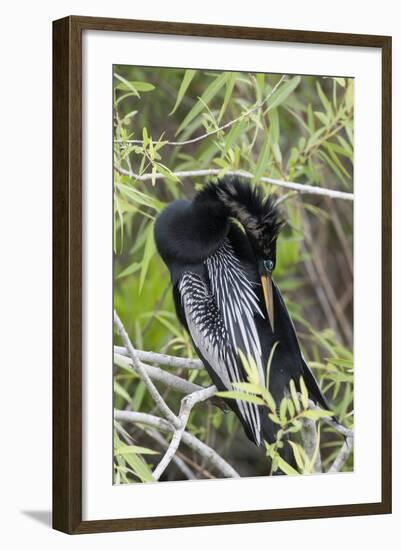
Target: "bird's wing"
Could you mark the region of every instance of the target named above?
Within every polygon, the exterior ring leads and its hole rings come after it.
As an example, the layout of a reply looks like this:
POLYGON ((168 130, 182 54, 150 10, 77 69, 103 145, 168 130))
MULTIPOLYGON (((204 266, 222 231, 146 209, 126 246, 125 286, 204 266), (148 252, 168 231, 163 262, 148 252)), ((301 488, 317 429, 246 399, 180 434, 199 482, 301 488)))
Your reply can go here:
MULTIPOLYGON (((255 313, 262 315, 258 305, 258 300, 246 275, 234 253, 230 244, 226 242, 219 250, 205 262, 208 278, 208 282, 199 274, 187 271, 181 277, 178 288, 189 332, 197 348, 212 370, 227 390, 235 389, 231 383, 246 381, 238 352, 239 348, 247 356, 252 355, 258 367, 260 383, 264 385, 264 374, 261 361, 261 347, 254 319, 255 313)), ((241 416, 257 444, 261 444, 261 422, 258 407, 251 403, 237 400, 236 403, 241 416)))
MULTIPOLYGON (((314 401, 322 406, 325 410, 330 410, 330 406, 327 400, 319 386, 313 373, 308 366, 300 348, 294 325, 277 284, 273 282, 276 293, 283 312, 288 318, 297 347, 299 351, 300 359, 300 368, 299 375, 303 376, 306 385, 314 401)), ((293 381, 298 385, 298 379, 293 381)), ((298 361, 294 361, 294 365, 298 363, 298 361)))

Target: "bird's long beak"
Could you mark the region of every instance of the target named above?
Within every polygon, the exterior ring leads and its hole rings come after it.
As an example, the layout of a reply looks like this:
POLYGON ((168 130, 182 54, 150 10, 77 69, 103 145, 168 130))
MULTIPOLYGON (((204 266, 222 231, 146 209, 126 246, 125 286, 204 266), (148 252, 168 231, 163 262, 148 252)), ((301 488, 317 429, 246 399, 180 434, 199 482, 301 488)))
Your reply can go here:
POLYGON ((274 332, 274 314, 273 297, 273 293, 271 275, 270 274, 266 275, 262 275, 261 278, 265 302, 270 324, 271 326, 272 332, 274 332))

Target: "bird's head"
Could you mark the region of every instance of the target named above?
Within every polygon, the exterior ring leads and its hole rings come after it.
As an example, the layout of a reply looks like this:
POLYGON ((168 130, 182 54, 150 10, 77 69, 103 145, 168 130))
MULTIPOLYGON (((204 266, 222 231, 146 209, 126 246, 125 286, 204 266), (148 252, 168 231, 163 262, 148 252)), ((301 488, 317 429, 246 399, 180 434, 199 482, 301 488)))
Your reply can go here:
POLYGON ((277 239, 282 223, 278 210, 275 204, 275 198, 271 195, 266 197, 259 186, 252 186, 236 178, 223 178, 214 187, 215 191, 220 200, 226 207, 230 216, 238 221, 244 229, 254 253, 263 290, 267 311, 272 329, 274 332, 274 313, 273 298, 272 277, 276 264, 276 249, 277 239))

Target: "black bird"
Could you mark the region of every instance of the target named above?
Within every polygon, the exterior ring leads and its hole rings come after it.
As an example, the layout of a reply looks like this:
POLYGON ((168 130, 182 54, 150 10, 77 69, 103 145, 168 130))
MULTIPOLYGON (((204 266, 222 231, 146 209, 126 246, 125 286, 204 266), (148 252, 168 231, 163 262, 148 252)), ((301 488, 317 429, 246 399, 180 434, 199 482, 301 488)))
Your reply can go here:
MULTIPOLYGON (((304 378, 310 397, 325 408, 330 408, 301 352, 294 327, 278 287, 272 277, 276 262, 276 241, 282 224, 272 196, 265 198, 260 190, 236 178, 226 177, 214 184, 209 182, 192 200, 177 200, 168 205, 158 216, 155 226, 155 239, 158 251, 170 271, 177 316, 188 332, 197 353, 203 362, 212 380, 220 391, 233 390, 232 383, 247 380, 238 350, 254 358, 258 369, 260 384, 266 385, 266 366, 274 343, 278 342, 274 352, 269 375, 269 389, 277 404, 286 393, 292 378, 298 388, 300 376, 304 378)), ((267 411, 262 411, 260 406, 238 400, 227 399, 227 403, 235 412, 242 424, 249 439, 259 446, 265 441, 272 443, 278 427, 268 419, 267 411)))

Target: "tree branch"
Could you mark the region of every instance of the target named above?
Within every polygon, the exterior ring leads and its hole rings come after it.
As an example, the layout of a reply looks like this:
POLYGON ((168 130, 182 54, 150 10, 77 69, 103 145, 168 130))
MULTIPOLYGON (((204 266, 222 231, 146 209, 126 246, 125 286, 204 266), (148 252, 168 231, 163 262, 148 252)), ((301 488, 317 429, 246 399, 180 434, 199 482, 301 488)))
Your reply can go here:
MULTIPOLYGON (((219 464, 220 471, 224 470, 227 477, 240 477, 233 469, 227 470, 230 466, 212 449, 187 432, 185 430, 192 409, 198 403, 214 397, 218 389, 214 386, 204 388, 159 368, 142 362, 141 357, 154 362, 182 368, 203 368, 202 362, 190 359, 176 358, 171 356, 138 350, 134 348, 116 312, 114 312, 114 323, 125 347, 115 346, 114 361, 118 366, 131 368, 141 377, 159 409, 166 419, 147 414, 128 411, 115 411, 115 419, 147 424, 162 430, 173 432, 172 438, 166 452, 153 472, 155 479, 159 479, 175 456, 181 440, 212 461, 214 465, 219 464), (159 381, 172 388, 186 394, 181 401, 180 411, 178 417, 172 412, 153 383, 152 379, 159 381)), ((339 471, 347 460, 353 445, 353 431, 340 425, 329 416, 321 419, 347 438, 329 471, 339 471)), ((303 425, 303 434, 305 450, 308 456, 312 457, 316 447, 316 427, 313 421, 306 421, 303 425)), ((320 452, 315 463, 316 472, 321 470, 320 452)), ((309 401, 309 409, 320 409, 313 402, 309 401)))
MULTIPOLYGON (((177 146, 183 146, 199 142, 200 141, 218 133, 230 127, 250 114, 262 108, 286 78, 284 74, 264 100, 256 105, 252 108, 244 112, 236 118, 213 130, 205 133, 197 137, 182 141, 161 140, 164 145, 177 146)), ((136 139, 128 140, 117 139, 113 141, 116 143, 129 144, 136 144, 143 145, 143 140, 136 139)))
POLYGON ((181 424, 180 428, 174 430, 170 445, 165 454, 152 474, 157 481, 161 476, 171 461, 177 450, 180 443, 188 421, 192 408, 198 403, 213 397, 217 390, 216 386, 212 386, 208 388, 199 390, 188 395, 183 398, 181 403, 180 412, 178 417, 180 420, 181 424))
MULTIPOLYGON (((198 369, 200 370, 204 368, 202 361, 198 359, 182 358, 148 351, 136 350, 136 354, 139 360, 165 366, 188 369, 198 369)), ((120 346, 114 346, 114 352, 117 354, 130 357, 130 355, 126 347, 120 346)))
POLYGON ((114 313, 114 324, 129 354, 135 369, 140 375, 157 406, 164 415, 175 427, 179 428, 180 424, 179 420, 171 410, 163 399, 156 387, 153 383, 148 374, 137 357, 136 351, 133 346, 123 325, 115 310, 114 313))
MULTIPOLYGON (((328 416, 326 417, 322 417, 322 421, 329 425, 336 431, 347 438, 353 438, 354 436, 354 431, 340 424, 330 417, 328 416)), ((313 401, 309 400, 309 409, 314 410, 320 410, 320 406, 319 408, 313 401)))
MULTIPOLYGON (((183 459, 176 453, 172 458, 172 460, 187 479, 196 479, 196 477, 192 471, 187 465, 183 459)), ((165 449, 168 449, 169 445, 168 441, 154 428, 143 428, 147 435, 156 441, 159 445, 165 449)))
MULTIPOLYGON (((178 392, 187 394, 202 389, 202 386, 192 383, 180 377, 165 371, 159 368, 148 365, 144 363, 140 362, 143 369, 150 379, 160 382, 169 387, 178 391, 178 392)), ((130 358, 114 353, 114 363, 118 366, 133 369, 141 377, 141 373, 135 368, 131 359, 130 358)))
MULTIPOLYGON (((312 194, 353 201, 354 197, 353 193, 346 192, 294 182, 280 180, 262 176, 260 181, 287 189, 291 189, 303 194, 312 194)), ((116 171, 123 175, 128 176, 139 181, 152 181, 160 179, 165 179, 168 175, 158 172, 154 174, 152 173, 136 174, 115 164, 114 167, 116 171)), ((170 172, 169 176, 178 178, 193 177, 218 176, 221 172, 221 169, 202 169, 200 170, 184 171, 170 172)), ((252 179, 255 177, 252 173, 240 170, 231 170, 223 173, 226 175, 238 176, 247 179, 252 179)))
MULTIPOLYGON (((233 467, 226 462, 216 451, 185 430, 182 435, 182 442, 192 449, 204 458, 217 470, 225 477, 230 478, 238 478, 240 477, 233 467)), ((175 428, 171 423, 164 419, 150 414, 128 411, 114 410, 114 418, 119 421, 147 425, 166 432, 174 432, 175 428)))
MULTIPOLYGON (((303 419, 301 432, 303 444, 306 454, 311 461, 315 451, 317 443, 317 435, 316 422, 311 419, 303 419)), ((314 471, 320 473, 322 472, 321 460, 320 449, 318 449, 316 459, 314 465, 314 471)))
POLYGON ((354 438, 350 436, 346 440, 342 446, 337 456, 332 465, 328 471, 328 473, 339 473, 346 462, 353 448, 354 438))

